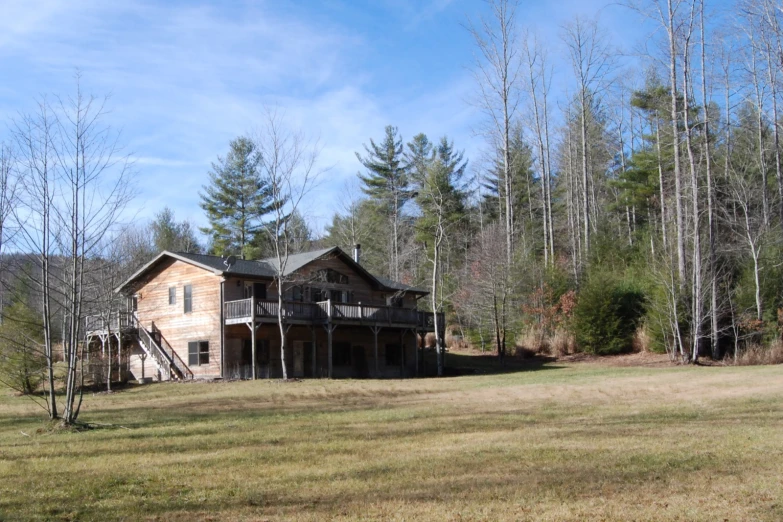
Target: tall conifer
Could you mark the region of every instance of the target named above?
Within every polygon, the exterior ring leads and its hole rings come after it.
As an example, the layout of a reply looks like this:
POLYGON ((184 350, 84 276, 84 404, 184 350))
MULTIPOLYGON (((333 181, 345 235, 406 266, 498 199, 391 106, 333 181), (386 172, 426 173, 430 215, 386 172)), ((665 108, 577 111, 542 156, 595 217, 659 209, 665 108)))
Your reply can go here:
POLYGON ((213 252, 218 255, 236 254, 246 258, 253 258, 259 254, 253 246, 255 236, 263 225, 263 218, 274 208, 270 189, 262 181, 259 171, 263 159, 252 140, 245 137, 240 137, 230 141, 230 152, 224 157, 219 157, 212 165, 209 184, 202 189, 200 206, 206 211, 209 226, 201 229, 204 233, 209 235, 213 252))

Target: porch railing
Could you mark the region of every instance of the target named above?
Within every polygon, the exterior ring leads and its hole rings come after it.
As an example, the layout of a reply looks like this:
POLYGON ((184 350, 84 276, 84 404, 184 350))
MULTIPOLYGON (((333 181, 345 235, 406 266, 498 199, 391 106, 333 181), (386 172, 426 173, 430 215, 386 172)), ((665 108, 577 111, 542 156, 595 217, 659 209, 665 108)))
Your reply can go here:
MULTIPOLYGON (((407 325, 426 328, 434 326, 433 313, 412 309, 395 307, 368 305, 357 303, 337 303, 329 301, 324 301, 315 303, 303 302, 283 301, 283 318, 319 322, 330 320, 337 322, 343 321, 358 322, 364 322, 374 324, 407 325)), ((251 320, 252 299, 225 302, 224 313, 226 320, 251 320)), ((255 304, 255 318, 277 318, 279 301, 271 300, 257 300, 255 304)), ((440 314, 441 324, 444 315, 440 314)))
POLYGON ((84 317, 84 331, 88 333, 95 332, 106 331, 110 330, 116 332, 120 330, 124 330, 135 327, 133 321, 132 312, 116 311, 108 315, 92 315, 84 317))

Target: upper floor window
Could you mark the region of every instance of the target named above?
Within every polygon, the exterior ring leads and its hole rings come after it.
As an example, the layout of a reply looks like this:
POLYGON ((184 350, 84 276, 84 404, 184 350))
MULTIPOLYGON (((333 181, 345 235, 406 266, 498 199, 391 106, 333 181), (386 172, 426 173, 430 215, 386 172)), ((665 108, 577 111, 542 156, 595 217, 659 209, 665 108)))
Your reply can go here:
POLYGON ((327 269, 322 269, 316 272, 315 279, 318 281, 337 284, 349 284, 348 277, 330 268, 325 268, 327 269))
POLYGON ((183 291, 184 313, 188 313, 192 312, 192 285, 185 285, 183 291))
POLYGON ((342 290, 331 290, 329 293, 331 301, 338 303, 347 303, 351 302, 351 292, 342 290))
POLYGON ((176 303, 176 287, 170 287, 168 290, 168 299, 169 305, 175 305, 176 303))

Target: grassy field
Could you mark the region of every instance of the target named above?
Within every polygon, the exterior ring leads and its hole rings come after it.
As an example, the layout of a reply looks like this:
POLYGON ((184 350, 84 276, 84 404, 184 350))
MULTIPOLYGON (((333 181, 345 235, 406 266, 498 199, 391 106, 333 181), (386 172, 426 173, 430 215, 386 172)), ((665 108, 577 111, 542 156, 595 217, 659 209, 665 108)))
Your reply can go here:
MULTIPOLYGON (((599 363, 551 363, 504 373, 421 380, 261 382, 155 384, 87 397, 81 420, 108 425, 81 432, 52 431, 41 421, 42 411, 28 400, 0 389, 0 519, 93 520, 322 520, 327 519, 440 520, 783 520, 783 367, 612 367, 599 363)), ((454 355, 453 364, 474 365, 479 359, 454 355)))

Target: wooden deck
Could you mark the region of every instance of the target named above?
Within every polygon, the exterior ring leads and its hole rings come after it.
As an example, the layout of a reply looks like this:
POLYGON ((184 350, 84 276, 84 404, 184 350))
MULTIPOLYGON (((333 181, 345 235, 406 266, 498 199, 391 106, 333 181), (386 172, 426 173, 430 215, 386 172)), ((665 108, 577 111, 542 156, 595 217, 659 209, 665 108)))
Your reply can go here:
POLYGON ((131 312, 120 311, 116 311, 109 317, 93 315, 84 317, 84 332, 86 336, 96 336, 132 332, 136 330, 137 325, 131 312))
MULTIPOLYGON (((394 307, 365 305, 358 303, 335 303, 328 301, 314 303, 283 301, 283 317, 287 324, 324 324, 328 323, 350 325, 384 326, 419 329, 425 331, 434 331, 434 313, 414 309, 394 307)), ((253 319, 252 311, 255 307, 255 321, 265 323, 278 322, 278 300, 254 300, 253 298, 226 302, 224 306, 224 316, 226 325, 250 323, 253 319)), ((443 325, 444 316, 441 312, 439 324, 443 325)))

